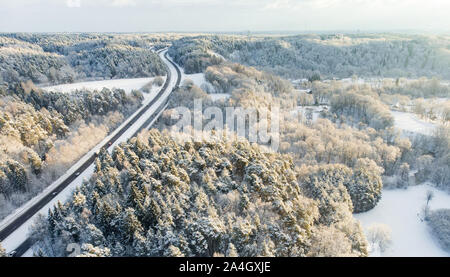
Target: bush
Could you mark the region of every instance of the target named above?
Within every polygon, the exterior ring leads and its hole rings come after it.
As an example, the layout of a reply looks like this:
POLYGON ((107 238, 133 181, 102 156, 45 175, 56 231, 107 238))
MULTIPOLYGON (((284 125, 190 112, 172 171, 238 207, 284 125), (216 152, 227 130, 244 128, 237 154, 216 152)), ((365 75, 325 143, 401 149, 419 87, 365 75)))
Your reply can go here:
POLYGON ((380 251, 380 252, 384 252, 388 249, 392 242, 391 239, 391 230, 389 226, 385 224, 372 224, 368 229, 367 233, 367 237, 368 241, 372 244, 372 250, 377 247, 380 251))
POLYGON ((450 209, 441 209, 439 210, 433 211, 428 214, 427 221, 431 229, 431 233, 437 240, 441 246, 445 251, 450 251, 450 209))
POLYGON ((149 82, 145 85, 143 86, 141 90, 146 93, 150 93, 152 89, 153 85, 154 80, 153 82, 149 82))
POLYGON ((158 87, 163 85, 164 83, 164 79, 160 76, 158 76, 154 78, 153 83, 154 85, 158 86, 158 87))

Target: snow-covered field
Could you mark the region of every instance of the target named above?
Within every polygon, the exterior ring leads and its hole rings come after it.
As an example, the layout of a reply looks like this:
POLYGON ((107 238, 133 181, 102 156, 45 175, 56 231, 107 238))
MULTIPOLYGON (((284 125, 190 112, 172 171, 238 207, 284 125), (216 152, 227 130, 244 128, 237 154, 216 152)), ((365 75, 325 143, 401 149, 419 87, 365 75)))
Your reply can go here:
POLYGON ((380 201, 375 208, 365 213, 357 214, 355 216, 361 223, 365 230, 373 224, 380 223, 388 225, 392 231, 392 243, 389 249, 383 253, 372 253, 371 256, 403 256, 426 257, 431 256, 449 257, 450 254, 441 249, 439 245, 432 236, 426 222, 422 220, 421 210, 426 203, 426 194, 428 190, 434 191, 434 197, 430 202, 430 210, 445 208, 450 208, 450 195, 424 183, 423 185, 413 186, 406 189, 384 190, 380 201))
MULTIPOLYGON (((143 87, 148 83, 153 81, 154 77, 151 78, 142 78, 120 79, 82 82, 69 84, 55 85, 57 86, 42 87, 42 89, 49 91, 57 91, 65 93, 69 93, 75 91, 79 89, 96 90, 100 90, 104 88, 112 89, 117 88, 123 89, 127 94, 134 90, 139 90, 143 87)), ((144 101, 154 97, 155 93, 160 90, 161 86, 159 87, 153 84, 151 91, 147 93, 143 93, 144 101)), ((166 79, 166 76, 162 76, 164 83, 166 79)))
POLYGON ((124 89, 128 93, 132 91, 132 90, 136 90, 140 89, 145 85, 153 80, 155 78, 133 78, 129 79, 117 79, 97 81, 85 82, 58 85, 54 86, 44 87, 42 88, 49 91, 53 90, 63 92, 70 92, 74 91, 78 89, 82 89, 84 88, 90 90, 100 90, 105 87, 109 89, 116 88, 124 89))
MULTIPOLYGON (((208 86, 210 91, 214 90, 212 86, 205 78, 204 73, 186 74, 182 71, 182 82, 185 80, 190 80, 197 86, 203 89, 205 87, 203 86, 208 86)), ((213 101, 215 101, 228 98, 232 95, 224 93, 209 93, 209 95, 213 101)))
POLYGON ((411 132, 418 133, 426 135, 431 135, 435 127, 433 123, 422 120, 415 114, 406 112, 392 111, 391 112, 394 117, 395 121, 395 127, 401 130, 411 132))

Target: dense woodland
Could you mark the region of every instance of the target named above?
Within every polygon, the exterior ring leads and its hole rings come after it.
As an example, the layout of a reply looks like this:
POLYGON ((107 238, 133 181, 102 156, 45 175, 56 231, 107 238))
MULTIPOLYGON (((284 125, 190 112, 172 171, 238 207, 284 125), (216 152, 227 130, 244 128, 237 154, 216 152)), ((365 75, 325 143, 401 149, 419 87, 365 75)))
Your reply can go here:
MULTIPOLYGON (((342 169, 342 183, 347 190, 353 201, 354 212, 361 212, 369 210, 375 206, 381 196, 382 180, 383 173, 393 176, 407 154, 401 155, 409 150, 410 144, 408 140, 390 138, 393 143, 387 143, 383 138, 392 132, 391 128, 378 132, 372 128, 356 130, 344 124, 335 124, 327 119, 321 119, 311 124, 305 124, 305 118, 293 117, 287 111, 281 123, 280 151, 293 157, 294 163, 307 173, 319 166, 330 165, 330 170, 337 166, 335 170, 342 169)), ((277 102, 286 108, 293 105, 288 87, 281 98, 263 91, 268 90, 282 81, 271 75, 268 79, 259 78, 259 83, 254 82, 252 87, 252 82, 244 73, 239 78, 235 78, 237 71, 229 74, 234 80, 242 80, 243 86, 237 81, 230 97, 227 101, 222 103, 212 102, 207 94, 194 85, 187 83, 174 93, 168 108, 180 105, 193 108, 192 98, 204 98, 203 107, 206 108, 210 105, 226 107, 230 106, 263 108, 277 102), (255 93, 252 89, 260 89, 260 93, 255 93)), ((174 123, 171 119, 172 110, 167 110, 160 121, 160 128, 165 129, 174 123)), ((229 66, 221 72, 229 72, 229 66)))
POLYGON ((155 36, 151 37, 127 35, 75 34, 66 35, 62 34, 0 34, 0 82, 8 83, 31 80, 35 83, 55 84, 66 83, 89 79, 107 79, 130 78, 158 76, 165 74, 164 64, 150 47, 160 48, 167 42, 166 38, 155 36))
POLYGON ((391 35, 387 34, 373 35, 309 35, 278 37, 213 36, 201 36, 184 38, 174 42, 171 54, 185 69, 187 73, 201 72, 211 65, 216 65, 225 59, 257 68, 289 78, 297 79, 306 78, 320 78, 324 79, 341 78, 347 78, 353 75, 372 77, 380 76, 397 78, 402 77, 416 78, 424 76, 445 79, 450 79, 450 51, 450 40, 448 36, 391 35))
MULTIPOLYGON (((375 176, 375 180, 381 176, 387 186, 401 186, 430 181, 447 190, 450 178, 448 173, 449 165, 448 157, 450 142, 450 138, 445 105, 441 105, 442 113, 435 112, 442 120, 444 125, 436 129, 435 133, 430 136, 416 135, 405 137, 393 127, 394 122, 386 96, 407 96, 408 88, 414 88, 422 94, 410 93, 411 101, 418 99, 413 97, 434 96, 448 97, 448 86, 442 85, 433 79, 423 79, 407 83, 404 79, 397 79, 397 86, 386 82, 383 86, 356 83, 348 85, 340 81, 323 82, 319 81, 308 82, 313 94, 300 93, 287 82, 269 73, 265 73, 252 68, 222 60, 220 64, 207 66, 204 70, 208 86, 203 85, 203 90, 188 82, 173 95, 171 107, 184 106, 193 108, 193 98, 202 98, 204 109, 211 105, 222 107, 230 106, 241 107, 269 107, 275 104, 280 105, 284 111, 281 129, 281 139, 280 152, 291 154, 299 165, 334 164, 343 164, 354 170, 358 163, 366 165, 375 176), (322 109, 321 118, 314 121, 307 114, 291 113, 292 109, 302 105, 316 105, 326 103, 329 108, 322 109), (224 101, 212 102, 204 90, 213 93, 228 93, 231 97, 224 101), (411 170, 418 171, 412 179, 407 173, 411 170)), ((202 52, 202 45, 195 40, 195 47, 186 52, 175 43, 171 51, 180 51, 178 61, 190 59, 193 53, 202 52)), ((172 114, 169 110, 161 120, 165 128, 172 123, 169 119, 172 114)))
POLYGON ((290 157, 274 153, 263 153, 257 145, 252 146, 245 140, 225 140, 219 138, 197 143, 179 143, 169 136, 153 130, 116 147, 111 156, 106 152, 101 153, 96 161, 96 172, 90 181, 75 191, 71 200, 65 204, 60 204, 50 211, 48 218, 35 225, 32 236, 38 241, 36 247, 41 255, 64 256, 67 243, 77 243, 83 246, 81 256, 248 256, 363 256, 367 254, 366 243, 361 228, 351 215, 352 204, 339 169, 321 168, 309 176, 301 175, 301 183, 296 168, 290 157))
POLYGON ((0 218, 4 217, 16 208, 35 195, 65 172, 73 163, 105 137, 111 131, 115 128, 128 116, 139 107, 143 98, 142 94, 136 91, 128 95, 121 89, 94 91, 80 90, 69 94, 57 92, 49 92, 36 88, 31 82, 12 85, 8 88, 0 88, 0 150, 2 154, 0 160, 0 218))
POLYGON ((20 34, 0 34, 0 149, 2 153, 0 160, 0 219, 4 217, 35 195, 65 172, 69 167, 113 130, 127 117, 140 106, 143 99, 142 92, 134 91, 128 95, 121 89, 103 89, 99 91, 78 90, 72 93, 63 93, 38 89, 33 83, 46 84, 70 83, 81 80, 144 77, 166 74, 163 62, 152 50, 164 47, 169 40, 169 36, 145 36, 110 34, 20 34))
MULTIPOLYGON (((127 96, 122 90, 80 91, 68 94, 42 91, 26 81, 60 83, 92 78, 114 78, 162 75, 162 61, 149 50, 172 43, 168 54, 189 73, 204 73, 207 83, 199 87, 187 79, 170 97, 168 107, 150 131, 146 131, 115 148, 111 155, 103 150, 95 160, 95 174, 75 191, 69 201, 59 204, 36 221, 31 232, 36 256, 65 256, 67 244, 76 243, 81 246, 81 256, 350 256, 367 256, 369 252, 367 240, 359 223, 352 214, 372 210, 381 199, 383 189, 403 187, 428 182, 445 191, 450 191, 450 120, 449 86, 439 79, 450 79, 449 37, 382 35, 355 35, 341 36, 311 35, 286 37, 119 35, 49 35, 5 34, 0 37, 0 59, 8 59, 11 63, 0 62, 2 77, 5 84, 0 91, 0 149, 3 153, 0 164, 0 210, 7 211, 26 200, 73 162, 83 149, 87 150, 140 105, 143 95, 136 91, 127 96), (203 108, 218 107, 224 116, 227 107, 255 108, 258 112, 280 106, 279 149, 275 153, 263 142, 252 144, 244 137, 237 137, 232 130, 216 130, 201 141, 186 140, 186 135, 169 131, 176 121, 172 116, 178 106, 194 109, 194 99, 202 99, 203 108), (395 128, 391 110, 413 112, 422 118, 441 124, 431 135, 405 134, 395 128), (212 93, 228 94, 229 98, 213 101, 212 93), (367 78, 378 77, 361 84, 355 74, 367 78), (301 84, 282 79, 304 79, 301 84), (351 78, 351 80, 330 80, 334 78, 351 78)), ((427 215, 426 219, 437 239, 448 249, 448 211, 436 211, 427 215)), ((148 84, 142 91, 150 91, 152 84, 148 84)), ((201 118, 207 124, 211 118, 201 118)), ((251 128, 265 128, 257 124, 251 128)))

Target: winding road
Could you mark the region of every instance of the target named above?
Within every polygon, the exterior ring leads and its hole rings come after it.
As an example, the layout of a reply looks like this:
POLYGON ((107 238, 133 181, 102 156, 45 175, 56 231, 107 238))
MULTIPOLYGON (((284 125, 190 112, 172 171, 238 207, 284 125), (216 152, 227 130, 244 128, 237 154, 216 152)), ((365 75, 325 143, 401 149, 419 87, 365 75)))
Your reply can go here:
POLYGON ((59 201, 63 201, 67 199, 67 195, 87 177, 93 173, 96 154, 101 148, 105 148, 111 151, 118 144, 126 141, 137 134, 144 129, 150 128, 167 106, 170 94, 180 85, 181 79, 181 72, 179 68, 167 55, 167 48, 157 52, 165 63, 167 71, 167 78, 161 90, 150 100, 139 109, 111 134, 93 149, 80 159, 78 163, 71 167, 64 176, 62 176, 46 189, 38 196, 32 199, 13 215, 7 218, 1 223, 0 230, 0 241, 4 248, 13 256, 19 257, 29 250, 32 245, 32 241, 28 236, 28 230, 37 215, 42 214, 47 214, 49 208, 50 208, 59 201), (177 78, 173 78, 175 74, 177 78))

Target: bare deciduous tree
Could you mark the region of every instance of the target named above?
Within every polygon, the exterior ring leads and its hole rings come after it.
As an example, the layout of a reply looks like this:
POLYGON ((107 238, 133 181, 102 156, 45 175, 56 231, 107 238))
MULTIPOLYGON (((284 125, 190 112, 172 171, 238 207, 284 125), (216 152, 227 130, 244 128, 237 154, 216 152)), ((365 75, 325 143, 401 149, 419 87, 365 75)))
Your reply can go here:
POLYGON ((390 246, 392 244, 391 235, 391 230, 389 226, 385 224, 375 223, 370 226, 367 231, 367 238, 372 247, 372 251, 375 251, 377 248, 382 253, 386 251, 390 246))

